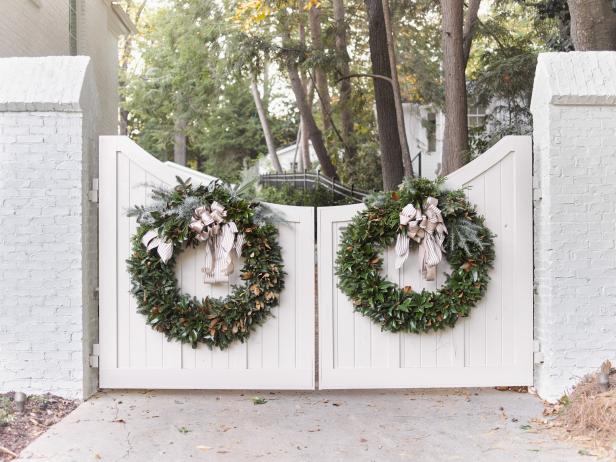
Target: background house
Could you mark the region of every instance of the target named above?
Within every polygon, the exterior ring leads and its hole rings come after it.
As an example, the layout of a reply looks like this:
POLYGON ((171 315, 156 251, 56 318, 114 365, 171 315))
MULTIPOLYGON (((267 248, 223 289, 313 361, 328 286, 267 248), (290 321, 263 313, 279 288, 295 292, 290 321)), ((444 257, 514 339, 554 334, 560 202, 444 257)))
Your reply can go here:
MULTIPOLYGON (((404 120, 407 140, 411 157, 413 161, 414 172, 419 175, 420 167, 419 155, 421 152, 421 176, 430 179, 435 179, 441 172, 443 148, 444 126, 444 115, 442 111, 431 106, 411 103, 403 103, 404 120)), ((469 106, 468 115, 468 129, 484 127, 488 134, 493 128, 493 124, 487 123, 489 118, 498 119, 504 117, 495 109, 500 106, 497 101, 493 101, 487 108, 479 105, 469 106)), ((296 143, 277 150, 277 153, 282 167, 285 172, 299 171, 298 167, 298 160, 300 153, 296 143)), ((265 156, 258 161, 259 174, 272 173, 274 169, 269 158, 265 156)), ((318 159, 310 143, 310 156, 313 166, 318 165, 318 159)))
POLYGON ((121 35, 134 32, 134 26, 121 7, 111 0, 1 0, 0 5, 0 58, 14 57, 71 56, 81 55, 90 57, 98 99, 99 114, 96 122, 99 134, 117 134, 118 118, 118 39, 121 35))
MULTIPOLYGON (((300 171, 299 167, 299 156, 301 155, 299 147, 297 144, 293 144, 277 150, 277 154, 283 171, 287 172, 300 171)), ((275 172, 269 156, 264 156, 258 160, 258 170, 259 174, 262 174, 275 172)), ((313 166, 318 165, 318 159, 311 143, 309 143, 309 147, 310 159, 313 165, 313 166)))

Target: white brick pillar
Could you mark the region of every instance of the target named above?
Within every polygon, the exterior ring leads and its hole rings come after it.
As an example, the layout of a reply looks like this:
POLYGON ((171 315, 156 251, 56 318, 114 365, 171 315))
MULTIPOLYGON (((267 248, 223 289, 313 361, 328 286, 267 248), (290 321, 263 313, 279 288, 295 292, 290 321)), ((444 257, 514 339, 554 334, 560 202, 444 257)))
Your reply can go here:
POLYGON ((87 397, 97 386, 97 371, 88 367, 89 350, 97 335, 97 303, 94 291, 96 284, 96 205, 88 201, 87 193, 96 170, 96 95, 87 57, 52 57, 48 58, 0 58, 0 391, 19 390, 29 393, 46 392, 77 398, 87 397))
POLYGON ((585 374, 594 370, 606 359, 616 360, 616 52, 572 52, 540 54, 535 78, 531 108, 534 122, 535 337, 540 345, 542 362, 535 366, 535 384, 540 396, 550 400, 557 399, 585 374))

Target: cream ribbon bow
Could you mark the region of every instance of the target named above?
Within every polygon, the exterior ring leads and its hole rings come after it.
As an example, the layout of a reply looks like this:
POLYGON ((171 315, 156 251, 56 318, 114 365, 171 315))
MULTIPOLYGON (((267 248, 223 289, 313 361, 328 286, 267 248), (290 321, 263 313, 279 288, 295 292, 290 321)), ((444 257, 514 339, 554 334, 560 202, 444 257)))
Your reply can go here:
POLYGON ((239 258, 244 242, 244 235, 239 233, 235 222, 225 222, 227 213, 224 207, 216 201, 209 206, 201 206, 195 209, 189 226, 191 230, 195 232, 199 241, 205 242, 205 265, 203 269, 205 283, 218 282, 233 273, 234 268, 231 253, 234 248, 239 258), (223 277, 218 277, 221 272, 223 277))
POLYGON ((398 233, 395 247, 396 257, 395 267, 400 268, 408 258, 411 238, 420 245, 420 262, 422 274, 426 280, 431 281, 436 279, 436 266, 441 262, 444 251, 443 244, 447 230, 443 220, 441 212, 438 208, 438 199, 429 196, 423 205, 423 211, 409 204, 404 207, 400 215, 400 224, 406 228, 406 233, 398 233))
POLYGON ((143 236, 141 241, 148 251, 156 248, 160 258, 163 263, 166 264, 172 256, 173 252, 173 244, 165 239, 160 237, 157 230, 152 229, 146 232, 143 236))

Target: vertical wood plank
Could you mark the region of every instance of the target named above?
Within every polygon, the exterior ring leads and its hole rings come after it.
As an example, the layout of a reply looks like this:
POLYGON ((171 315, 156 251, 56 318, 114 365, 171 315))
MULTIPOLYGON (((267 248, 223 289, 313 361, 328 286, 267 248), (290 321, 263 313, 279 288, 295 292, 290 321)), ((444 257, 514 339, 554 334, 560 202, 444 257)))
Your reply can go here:
MULTIPOLYGON (((183 269, 182 276, 191 289, 193 294, 200 300, 212 295, 211 284, 205 284, 203 281, 203 275, 202 268, 204 267, 205 255, 205 246, 199 246, 190 251, 189 260, 183 269), (186 271, 186 276, 183 275, 186 271)), ((183 357, 183 361, 189 368, 192 363, 196 369, 209 369, 213 367, 213 350, 203 344, 194 350, 190 345, 185 344, 182 351, 183 357)))
POLYGON ((132 234, 131 219, 126 216, 126 211, 131 205, 130 163, 127 157, 121 153, 117 154, 117 230, 113 230, 117 235, 117 265, 114 269, 114 275, 117 279, 117 286, 118 290, 117 301, 118 363, 118 368, 127 368, 131 366, 131 308, 130 282, 124 263, 130 252, 130 238, 132 234))
MULTIPOLYGON (((247 369, 248 365, 247 350, 247 343, 235 342, 229 349, 229 368, 234 369, 247 369)), ((229 277, 229 291, 231 291, 232 287, 242 283, 240 276, 240 270, 243 265, 243 261, 237 257, 234 251, 232 257, 235 270, 229 277)))
MULTIPOLYGON (((136 368, 147 368, 147 354, 146 333, 151 329, 146 324, 145 317, 137 312, 137 303, 132 294, 129 298, 130 343, 130 366, 136 368)), ((131 161, 128 166, 129 167, 130 189, 129 196, 130 207, 144 204, 147 196, 145 184, 146 180, 146 173, 142 168, 131 161)), ((131 217, 129 220, 129 232, 128 241, 134 235, 137 229, 136 217, 131 217)), ((123 265, 122 278, 130 281, 125 262, 130 254, 130 249, 122 258, 123 265)), ((121 212, 126 213, 126 209, 121 212)))
MULTIPOLYGON (((295 354, 296 358, 295 367, 314 371, 315 365, 315 332, 317 328, 315 324, 316 296, 315 280, 316 276, 315 259, 315 210, 311 207, 293 207, 294 216, 297 221, 295 227, 295 245, 297 250, 294 270, 296 274, 295 301, 295 354)), ((313 375, 313 387, 314 385, 314 372, 313 375)))
MULTIPOLYGON (((401 269, 401 287, 410 286, 414 292, 420 292, 423 285, 419 268, 419 259, 417 246, 413 246, 411 250, 408 258, 401 269)), ((416 368, 421 366, 421 339, 420 334, 410 333, 403 335, 402 341, 403 345, 403 367, 410 368, 416 368)))
MULTIPOLYGON (((497 259, 500 263, 499 265, 501 285, 502 333, 502 365, 507 366, 513 366, 513 360, 515 344, 514 333, 514 285, 515 253, 514 217, 506 213, 502 217, 501 226, 499 230, 501 244, 497 259)), ((502 191, 500 208, 504 211, 513 210, 515 206, 514 199, 514 173, 513 158, 511 154, 502 163, 500 179, 502 191)))
POLYGON ((507 156, 502 162, 489 169, 485 174, 485 207, 484 214, 487 226, 497 234, 494 240, 496 258, 491 275, 491 279, 484 300, 486 311, 486 367, 501 367, 502 360, 502 268, 503 237, 501 222, 501 215, 512 213, 514 207, 502 208, 502 193, 501 187, 502 167, 506 168, 507 156))
MULTIPOLYGON (((472 367, 485 367, 486 363, 486 311, 485 298, 472 309, 469 317, 470 327, 469 337, 470 345, 470 361, 469 365, 472 367)), ((469 184, 468 197, 469 201, 476 206, 479 212, 485 216, 485 176, 483 175, 474 180, 469 184)))
MULTIPOLYGON (((351 301, 338 289, 335 289, 334 296, 335 317, 336 321, 334 328, 334 337, 336 340, 336 361, 335 368, 353 368, 355 363, 355 337, 354 312, 351 301)), ((331 250, 331 257, 332 265, 335 264, 335 255, 338 248, 339 248, 341 235, 347 224, 346 222, 335 222, 333 226, 335 246, 331 250)), ((338 278, 334 275, 334 288, 338 286, 338 278)))
MULTIPOLYGON (((164 334, 156 331, 146 324, 146 368, 163 368, 163 340, 164 334)), ((135 186, 143 188, 145 197, 143 204, 147 206, 151 203, 151 188, 156 180, 146 172, 144 172, 144 181, 145 185, 137 185, 135 186)), ((145 321, 145 316, 141 318, 145 321)))
MULTIPOLYGON (((100 364, 101 370, 115 369, 119 367, 118 360, 118 290, 117 272, 118 244, 117 201, 118 197, 117 174, 117 152, 116 137, 100 137, 99 150, 99 191, 100 195, 99 210, 99 318, 99 324, 100 364)), ((105 377, 101 375, 101 383, 104 387, 105 377)))
POLYGON ((524 154, 532 152, 532 143, 530 137, 517 137, 518 147, 513 157, 514 185, 513 191, 515 195, 516 216, 513 235, 515 236, 514 291, 513 303, 515 308, 514 329, 514 338, 515 346, 513 354, 515 366, 522 369, 526 381, 532 383, 533 375, 533 257, 532 202, 532 157, 524 154))
POLYGON ((298 307, 297 300, 297 290, 301 290, 302 280, 297 278, 299 269, 298 264, 301 260, 303 265, 310 266, 314 257, 313 246, 310 242, 298 243, 297 238, 297 223, 293 220, 279 227, 279 241, 281 245, 284 264, 287 272, 285 279, 285 287, 281 295, 280 304, 275 315, 277 323, 275 334, 269 342, 266 339, 267 335, 265 333, 263 348, 265 362, 270 350, 272 354, 272 360, 273 367, 294 368, 296 364, 296 311, 298 307), (298 253, 302 245, 306 251, 298 258, 298 253))

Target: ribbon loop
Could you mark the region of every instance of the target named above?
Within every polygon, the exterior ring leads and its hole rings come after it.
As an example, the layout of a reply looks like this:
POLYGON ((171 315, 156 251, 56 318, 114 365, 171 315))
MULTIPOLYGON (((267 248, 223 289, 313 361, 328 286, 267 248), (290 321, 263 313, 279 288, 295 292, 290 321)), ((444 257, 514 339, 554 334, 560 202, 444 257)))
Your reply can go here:
POLYGON ((234 270, 233 260, 231 254, 234 249, 240 257, 243 238, 239 239, 237 226, 233 221, 226 222, 227 212, 223 205, 215 201, 210 205, 201 206, 195 209, 189 226, 191 230, 195 232, 198 240, 205 243, 205 260, 203 270, 205 283, 224 281, 234 270))
MULTIPOLYGON (((205 205, 196 208, 193 212, 189 227, 196 235, 196 239, 205 244, 205 260, 203 270, 205 283, 219 282, 233 273, 234 267, 231 253, 235 251, 240 258, 245 238, 244 235, 239 233, 237 226, 233 221, 226 222, 227 210, 219 203, 215 201, 209 206, 205 205), (218 277, 221 273, 223 277, 218 277)), ((162 262, 166 264, 171 258, 173 254, 173 244, 160 236, 157 230, 151 229, 144 234, 141 241, 148 251, 156 249, 162 262)))
POLYGON ((441 262, 444 251, 443 244, 447 230, 443 220, 441 211, 438 207, 438 199, 429 196, 421 208, 417 208, 412 204, 407 204, 402 210, 400 216, 400 224, 402 228, 406 228, 406 232, 400 232, 397 237, 395 249, 396 255, 395 267, 400 268, 409 256, 411 238, 420 245, 420 262, 422 274, 426 280, 431 281, 436 279, 436 266, 441 262))

